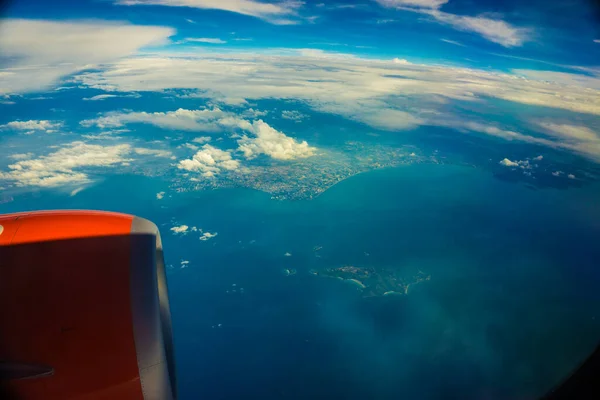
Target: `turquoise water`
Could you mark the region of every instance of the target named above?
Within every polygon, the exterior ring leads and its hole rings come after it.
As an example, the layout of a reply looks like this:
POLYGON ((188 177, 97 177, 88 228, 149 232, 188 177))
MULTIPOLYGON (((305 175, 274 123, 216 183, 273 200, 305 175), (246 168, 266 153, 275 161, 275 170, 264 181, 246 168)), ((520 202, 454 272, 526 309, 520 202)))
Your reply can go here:
POLYGON ((0 205, 0 213, 33 208, 97 208, 134 213, 152 220, 160 226, 166 250, 181 398, 370 398, 475 399, 534 398, 564 378, 594 347, 600 337, 600 273, 597 269, 600 211, 594 200, 600 197, 600 189, 594 185, 574 190, 531 190, 522 185, 494 180, 486 171, 447 165, 416 165, 362 174, 340 183, 313 201, 279 202, 264 193, 241 188, 181 194, 170 193, 161 180, 129 176, 112 178, 73 197, 41 195, 0 205), (362 299, 355 286, 308 275, 309 269, 346 265, 394 268, 409 271, 417 268, 431 275, 431 280, 412 287, 408 296, 362 299), (199 241, 199 233, 173 236, 168 228, 185 223, 219 235, 207 241, 199 241), (297 269, 297 275, 285 276, 282 269, 297 269), (155 200, 156 192, 167 190, 164 200, 155 200), (190 261, 182 270, 181 260, 190 261))

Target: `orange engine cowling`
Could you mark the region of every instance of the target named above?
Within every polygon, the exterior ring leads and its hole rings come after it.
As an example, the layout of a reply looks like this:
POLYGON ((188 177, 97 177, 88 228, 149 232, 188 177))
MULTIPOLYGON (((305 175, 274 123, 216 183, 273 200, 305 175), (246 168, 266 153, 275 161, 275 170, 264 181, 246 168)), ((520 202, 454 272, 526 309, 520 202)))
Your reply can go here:
POLYGON ((0 398, 18 399, 155 400, 176 399, 176 385, 172 341, 171 321, 161 241, 158 229, 151 221, 129 215, 94 211, 51 211, 0 215, 0 392, 0 398))

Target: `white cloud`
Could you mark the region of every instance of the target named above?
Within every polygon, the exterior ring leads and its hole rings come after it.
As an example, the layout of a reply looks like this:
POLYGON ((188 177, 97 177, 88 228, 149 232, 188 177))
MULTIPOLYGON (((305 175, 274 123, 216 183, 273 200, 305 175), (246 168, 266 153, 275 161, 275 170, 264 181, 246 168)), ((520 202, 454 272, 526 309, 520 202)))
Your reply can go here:
POLYGON ((446 43, 447 43, 463 47, 467 47, 465 45, 457 41, 452 40, 443 38, 440 39, 440 40, 446 43))
POLYGON ((246 129, 253 133, 255 137, 244 136, 238 140, 239 148, 243 153, 246 158, 253 158, 258 155, 263 154, 279 160, 287 160, 310 157, 315 154, 316 148, 309 146, 306 141, 299 142, 292 138, 273 128, 261 120, 258 120, 246 129))
POLYGON ((185 159, 179 162, 178 167, 180 169, 193 172, 201 172, 204 177, 212 177, 224 170, 232 171, 237 170, 240 166, 239 161, 232 158, 230 151, 226 151, 219 149, 207 144, 205 144, 202 149, 195 154, 192 159, 185 159))
POLYGON ((506 158, 505 158, 498 163, 500 164, 507 167, 517 167, 519 166, 518 162, 511 161, 510 159, 506 158))
POLYGON ((73 197, 75 196, 86 188, 87 187, 79 187, 75 189, 70 192, 70 196, 73 197))
POLYGON ((551 173, 553 174, 552 175, 557 177, 562 175, 565 173, 562 171, 555 171, 551 173))
POLYGON ((534 156, 533 160, 538 161, 544 160, 542 159, 544 158, 543 155, 540 155, 535 157, 534 156))
POLYGON ((201 137, 197 137, 192 140, 192 142, 200 144, 203 144, 207 143, 211 141, 211 137, 207 136, 203 136, 201 137))
MULTIPOLYGON (((238 141, 239 148, 244 154, 246 158, 253 158, 260 154, 264 154, 276 159, 285 160, 308 157, 314 154, 315 148, 308 145, 306 141, 299 142, 270 126, 262 120, 257 120, 252 123, 231 112, 225 112, 216 107, 212 109, 194 110, 179 109, 175 111, 150 113, 142 112, 120 113, 112 113, 106 116, 80 122, 84 126, 97 126, 101 128, 112 127, 119 127, 126 123, 149 123, 167 129, 172 129, 196 131, 217 131, 225 129, 239 129, 251 133, 251 136, 245 135, 238 141)), ((205 145, 202 150, 195 155, 196 160, 184 160, 180 163, 179 168, 189 170, 202 171, 206 177, 219 173, 221 169, 235 170, 239 165, 238 161, 232 160, 230 152, 205 145), (218 157, 213 162, 209 161, 211 157, 218 157), (227 155, 228 159, 219 159, 227 155)), ((249 116, 262 115, 254 110, 250 110, 249 116)), ((194 144, 186 144, 186 147, 194 148, 194 144)), ((201 141, 206 142, 206 136, 201 141)))
POLYGON ((292 120, 296 122, 300 122, 307 117, 306 115, 294 110, 291 111, 287 110, 283 110, 281 114, 282 118, 292 120))
POLYGON ((163 191, 156 193, 156 199, 161 200, 164 198, 165 194, 165 192, 163 191))
POLYGON ((566 176, 570 179, 576 179, 575 175, 571 174, 569 174, 566 176))
POLYGON ((89 98, 83 98, 84 101, 99 101, 104 100, 108 98, 118 97, 117 95, 111 94, 99 94, 101 95, 96 95, 89 98))
POLYGON ((393 61, 393 63, 397 64, 410 65, 411 63, 405 59, 394 58, 392 61, 393 61))
POLYGON ((51 133, 55 131, 63 125, 62 122, 56 122, 45 120, 29 120, 27 121, 13 121, 3 125, 0 125, 0 129, 11 130, 26 131, 25 133, 29 134, 34 133, 37 131, 42 131, 47 133, 51 133))
POLYGON ((596 43, 600 43, 600 39, 594 39, 593 42, 596 43))
POLYGON ((199 239, 199 240, 204 241, 210 240, 218 235, 218 233, 216 233, 204 232, 202 236, 199 239))
POLYGON ((176 235, 177 234, 186 234, 188 231, 189 227, 186 225, 182 225, 178 226, 175 226, 169 229, 176 235))
POLYGON ((175 111, 150 113, 144 112, 135 112, 125 113, 117 112, 109 113, 102 117, 81 121, 80 124, 87 127, 94 126, 101 128, 108 128, 121 127, 129 123, 144 123, 151 124, 166 129, 192 131, 218 131, 222 129, 218 123, 218 119, 230 115, 215 107, 211 109, 195 110, 179 109, 175 111))
MULTIPOLYGON (((475 16, 459 15, 446 12, 439 10, 442 5, 448 3, 448 0, 375 0, 382 6, 421 13, 433 17, 437 22, 449 25, 458 30, 477 33, 488 40, 506 47, 520 46, 529 39, 532 30, 528 28, 522 28, 516 27, 501 19, 496 19, 483 15, 475 16)), ((448 41, 450 44, 454 41, 448 41)))
POLYGON ((185 7, 203 9, 211 9, 228 11, 259 18, 271 23, 283 25, 293 24, 296 22, 289 18, 297 15, 297 11, 304 2, 298 1, 284 1, 277 3, 269 3, 250 0, 115 0, 116 4, 132 6, 133 5, 157 5, 179 7, 185 7))
POLYGON ((428 8, 438 8, 446 3, 450 0, 376 0, 380 5, 387 7, 398 7, 405 6, 409 7, 428 8))
POLYGON ((190 143, 186 143, 178 147, 183 147, 196 151, 200 148, 198 146, 190 143))
POLYGON ((9 156, 8 157, 15 160, 22 160, 32 158, 34 154, 30 152, 28 153, 23 153, 13 154, 9 156))
POLYGON ((585 126, 572 125, 572 124, 557 123, 550 121, 536 121, 535 124, 537 124, 545 134, 563 139, 570 140, 592 142, 600 142, 600 135, 599 135, 591 129, 585 126))
POLYGON ((531 32, 531 28, 525 28, 515 27, 505 21, 482 16, 469 16, 457 15, 436 10, 428 10, 422 12, 431 16, 439 22, 450 25, 458 30, 477 33, 492 42, 497 43, 505 47, 511 47, 520 46, 529 39, 531 32))
POLYGON ((67 144, 53 153, 33 159, 23 160, 8 166, 8 172, 0 172, 0 179, 12 181, 18 186, 30 186, 53 187, 71 184, 91 183, 91 179, 82 169, 93 167, 112 167, 132 160, 125 157, 131 152, 130 146, 126 144, 111 146, 92 145, 79 141, 67 144))
MULTIPOLYGON (((314 54, 287 49, 279 54, 239 53, 161 56, 137 57, 122 60, 102 71, 87 72, 78 78, 83 85, 121 91, 160 91, 168 89, 202 90, 203 97, 217 99, 288 99, 302 102, 316 111, 335 114, 382 129, 397 130, 411 129, 420 125, 434 125, 487 134, 509 140, 517 140, 570 151, 600 160, 600 148, 580 139, 568 139, 558 136, 536 137, 497 126, 493 118, 480 122, 467 120, 451 107, 453 101, 471 102, 472 107, 484 106, 492 98, 522 104, 560 109, 585 114, 600 116, 600 78, 582 74, 519 70, 512 73, 438 65, 416 64, 398 64, 385 60, 331 56, 324 52, 314 54)), ((204 130, 219 131, 235 125, 240 117, 216 109, 210 110, 187 110, 165 113, 127 113, 111 114, 97 120, 111 126, 120 126, 130 121, 140 121, 171 129, 198 131, 204 130)))
POLYGON ((0 52, 7 61, 0 73, 0 93, 20 93, 44 90, 56 83, 63 77, 91 66, 110 62, 131 54, 146 46, 165 43, 166 39, 174 33, 174 29, 154 26, 137 26, 121 22, 60 21, 17 19, 3 19, 0 23, 0 52))
POLYGON ((185 42, 207 43, 210 44, 224 44, 228 42, 218 38, 185 38, 184 41, 185 42))
POLYGON ((170 151, 157 149, 139 148, 135 148, 133 149, 136 154, 143 155, 150 155, 158 157, 169 158, 173 155, 170 151))

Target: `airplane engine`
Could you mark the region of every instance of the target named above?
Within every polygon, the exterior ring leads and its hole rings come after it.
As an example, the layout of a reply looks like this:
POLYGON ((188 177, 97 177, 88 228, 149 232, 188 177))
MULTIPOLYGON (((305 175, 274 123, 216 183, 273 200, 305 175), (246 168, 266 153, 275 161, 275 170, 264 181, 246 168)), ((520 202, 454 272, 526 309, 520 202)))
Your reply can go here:
POLYGON ((0 398, 17 399, 66 399, 97 400, 104 399, 175 400, 177 395, 170 312, 161 238, 157 226, 148 220, 125 214, 90 211, 49 211, 0 215, 0 398))

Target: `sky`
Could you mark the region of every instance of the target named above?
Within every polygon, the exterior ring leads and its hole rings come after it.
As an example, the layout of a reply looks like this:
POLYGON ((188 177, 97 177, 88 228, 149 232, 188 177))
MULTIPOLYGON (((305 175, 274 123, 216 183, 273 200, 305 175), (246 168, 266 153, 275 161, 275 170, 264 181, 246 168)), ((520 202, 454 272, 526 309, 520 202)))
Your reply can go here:
MULTIPOLYGON (((381 132, 415 132, 431 128, 451 130, 457 137, 468 135, 521 144, 577 157, 583 162, 595 164, 600 160, 600 9, 592 2, 571 0, 522 2, 518 1, 406 0, 375 0, 356 2, 221 0, 159 0, 45 1, 22 0, 5 3, 0 20, 0 142, 0 182, 3 188, 48 188, 94 183, 89 170, 146 170, 161 163, 160 173, 169 170, 199 179, 247 170, 256 161, 288 162, 318 157, 332 148, 320 145, 318 137, 302 134, 303 125, 311 126, 315 113, 342 118, 359 128, 381 132)), ((493 164, 529 173, 516 155, 504 154, 493 164)))

